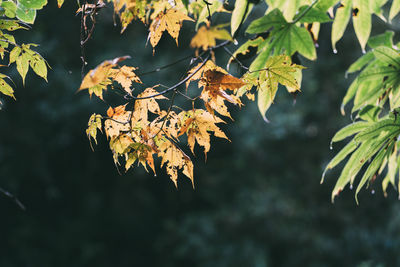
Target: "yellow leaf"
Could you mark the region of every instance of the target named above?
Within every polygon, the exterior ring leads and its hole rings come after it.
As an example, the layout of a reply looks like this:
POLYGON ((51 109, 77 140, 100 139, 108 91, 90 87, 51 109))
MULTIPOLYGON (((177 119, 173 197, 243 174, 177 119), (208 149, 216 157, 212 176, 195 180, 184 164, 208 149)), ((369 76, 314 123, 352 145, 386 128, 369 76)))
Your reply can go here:
POLYGON ((124 132, 128 132, 130 128, 129 124, 129 120, 131 117, 131 111, 126 111, 125 109, 126 105, 122 105, 115 108, 114 109, 110 108, 107 112, 108 115, 111 115, 109 120, 108 118, 104 123, 104 127, 105 131, 107 137, 113 139, 119 136, 121 132, 124 133, 124 132))
POLYGON ((173 143, 167 139, 159 146, 158 156, 162 158, 161 166, 166 165, 166 169, 167 173, 170 177, 170 178, 174 183, 177 188, 178 169, 183 169, 182 172, 184 174, 191 180, 193 187, 194 185, 193 168, 193 164, 190 158, 179 148, 173 143))
POLYGON ((88 122, 88 128, 86 129, 86 133, 89 139, 92 138, 94 139, 96 144, 97 144, 97 140, 96 138, 97 134, 97 130, 100 130, 101 132, 101 125, 102 127, 101 120, 102 119, 101 115, 96 114, 92 114, 88 122))
POLYGON ((150 98, 143 99, 139 99, 135 101, 134 113, 133 116, 136 122, 137 121, 141 121, 148 122, 148 112, 150 112, 156 114, 160 114, 160 108, 156 100, 157 99, 167 99, 167 98, 161 95, 154 97, 149 97, 155 95, 158 93, 154 88, 146 88, 142 93, 138 95, 138 98, 148 97, 150 98))
POLYGON ((180 29, 182 25, 183 20, 195 21, 180 11, 173 8, 166 11, 166 13, 161 13, 151 22, 150 29, 149 38, 154 52, 154 48, 158 43, 164 31, 167 30, 170 35, 175 39, 178 45, 178 38, 180 29))
POLYGON ((112 83, 111 79, 115 76, 116 72, 118 73, 118 70, 113 69, 113 67, 116 67, 118 63, 130 57, 128 56, 124 56, 122 57, 118 57, 112 60, 107 60, 103 62, 94 69, 89 71, 83 79, 83 80, 78 91, 88 89, 90 96, 94 93, 101 99, 103 99, 102 95, 102 91, 107 89, 107 86, 112 83))
POLYGON ((57 0, 58 6, 58 8, 61 8, 64 2, 64 0, 57 0))
POLYGON ((195 36, 192 39, 190 45, 193 48, 203 48, 201 49, 206 50, 210 47, 212 47, 216 45, 216 39, 223 40, 232 40, 232 38, 227 30, 219 28, 218 26, 209 28, 209 29, 203 25, 197 32, 195 36))
POLYGON ((179 115, 184 121, 179 135, 186 133, 188 137, 188 144, 193 154, 196 140, 200 146, 204 147, 205 156, 207 156, 207 153, 210 149, 210 132, 214 132, 215 136, 229 140, 225 134, 215 123, 225 123, 223 120, 202 109, 195 109, 197 110, 185 111, 181 112, 179 115))
POLYGON ((121 85, 127 93, 131 95, 132 89, 130 88, 132 84, 132 82, 141 83, 142 83, 140 79, 134 72, 137 68, 126 66, 122 66, 121 68, 112 70, 113 78, 116 81, 121 84, 121 85))

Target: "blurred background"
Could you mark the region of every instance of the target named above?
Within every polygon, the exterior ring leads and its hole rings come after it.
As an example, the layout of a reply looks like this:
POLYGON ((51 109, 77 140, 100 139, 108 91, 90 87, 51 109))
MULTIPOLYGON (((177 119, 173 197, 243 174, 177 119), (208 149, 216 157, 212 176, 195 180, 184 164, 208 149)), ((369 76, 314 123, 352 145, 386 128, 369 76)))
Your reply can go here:
MULTIPOLYGON (((57 9, 55 1, 40 11, 32 30, 17 33, 17 43, 40 43, 38 50, 51 65, 47 83, 30 72, 24 88, 15 70, 9 73, 16 85, 16 101, 6 98, 0 115, 0 187, 16 195, 27 208, 22 211, 12 199, 0 194, 0 266, 211 266, 400 266, 400 207, 396 192, 390 190, 387 198, 383 197, 379 181, 360 194, 360 206, 356 205, 353 192, 348 188, 331 204, 330 195, 339 173, 336 169, 328 173, 324 184, 320 185, 321 174, 325 166, 343 144, 329 148, 330 139, 337 130, 351 121, 349 115, 342 117, 339 110, 341 100, 352 77, 344 78, 345 70, 362 53, 351 26, 338 45, 338 54, 333 54, 330 43, 330 25, 322 27, 316 63, 300 59, 305 67, 302 88, 295 105, 292 97, 283 87, 279 90, 275 103, 266 115, 271 122, 267 125, 261 117, 254 102, 246 101, 241 110, 231 106, 234 122, 222 126, 232 142, 214 138, 206 163, 201 149, 196 149, 195 166, 195 190, 187 178, 181 175, 176 189, 163 170, 157 169, 157 178, 138 167, 119 176, 104 136, 98 136, 99 145, 92 152, 85 131, 89 117, 93 112, 104 114, 108 106, 122 103, 119 97, 106 92, 106 103, 88 96, 87 92, 76 92, 81 80, 80 37, 80 17, 75 15, 76 3, 68 0, 62 9, 57 9)), ((149 71, 189 55, 193 52, 187 48, 194 31, 190 22, 184 23, 178 47, 170 36, 164 34, 154 56, 150 45, 146 46, 147 29, 141 22, 134 23, 120 36, 120 25, 114 26, 111 8, 106 8, 99 14, 93 38, 86 45, 87 71, 107 59, 125 55, 133 57, 126 63, 140 67, 140 71, 149 71)), ((190 64, 186 61, 160 72, 142 77, 146 84, 175 84, 190 64)), ((382 33, 389 28, 396 31, 396 23, 389 26, 375 19, 372 35, 382 33)), ((217 63, 223 67, 229 56, 222 50, 217 53, 217 63)), ((261 17, 263 8, 251 13, 252 18, 261 17)), ((232 64, 231 71, 238 74, 239 68, 232 64)), ((237 48, 230 44, 229 49, 233 51, 237 48)))

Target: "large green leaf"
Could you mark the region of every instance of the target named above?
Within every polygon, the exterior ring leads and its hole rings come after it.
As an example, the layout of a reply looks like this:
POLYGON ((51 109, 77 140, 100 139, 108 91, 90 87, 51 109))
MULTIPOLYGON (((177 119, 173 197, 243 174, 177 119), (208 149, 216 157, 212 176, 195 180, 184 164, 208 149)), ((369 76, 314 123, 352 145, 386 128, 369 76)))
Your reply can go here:
POLYGON ((287 24, 287 22, 283 16, 280 10, 276 9, 275 9, 271 11, 271 12, 264 16, 260 18, 253 21, 248 27, 246 31, 248 33, 252 34, 261 33, 265 32, 274 27, 277 28, 282 27, 287 24))
POLYGON ((370 122, 362 121, 358 121, 346 126, 337 132, 332 139, 331 143, 332 142, 336 142, 340 141, 357 133, 361 131, 367 127, 371 125, 371 123, 370 122))
POLYGON ((375 48, 373 51, 374 56, 383 63, 394 66, 398 69, 400 69, 400 55, 397 51, 392 48, 384 46, 382 46, 375 48))
POLYGON ((36 16, 36 10, 25 7, 24 5, 19 2, 17 5, 16 16, 19 20, 24 21, 22 22, 33 24, 35 20, 36 16))
POLYGON ((29 9, 41 9, 47 4, 47 0, 18 0, 18 2, 22 4, 24 6, 29 9))

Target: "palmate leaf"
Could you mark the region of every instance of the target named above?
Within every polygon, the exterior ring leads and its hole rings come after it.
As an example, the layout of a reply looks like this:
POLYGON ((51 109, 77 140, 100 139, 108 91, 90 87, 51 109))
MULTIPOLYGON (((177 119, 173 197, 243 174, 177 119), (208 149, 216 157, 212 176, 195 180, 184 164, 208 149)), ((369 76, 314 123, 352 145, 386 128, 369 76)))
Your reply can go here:
POLYGON ((255 60, 259 60, 263 61, 272 54, 278 55, 284 52, 288 55, 292 55, 296 52, 298 52, 308 59, 312 60, 316 60, 316 52, 313 40, 309 32, 303 27, 298 26, 293 23, 289 23, 282 14, 280 10, 275 9, 263 17, 252 22, 246 32, 255 34, 264 32, 272 28, 271 37, 267 38, 259 47, 263 47, 261 52, 255 60))
POLYGON ((332 27, 331 41, 333 50, 336 52, 336 44, 342 37, 346 29, 351 17, 352 17, 354 30, 360 44, 362 51, 365 52, 365 48, 370 35, 371 29, 371 16, 374 14, 381 18, 382 20, 386 19, 383 17, 381 8, 385 4, 386 0, 343 0, 337 8, 335 16, 332 27))
MULTIPOLYGON (((261 64, 257 66, 260 69, 255 69, 253 74, 258 75, 258 101, 257 101, 259 110, 264 120, 268 121, 265 114, 273 102, 278 88, 278 84, 281 84, 289 88, 290 92, 296 91, 300 91, 300 83, 299 79, 298 72, 305 67, 298 65, 292 63, 290 57, 283 55, 280 56, 273 56, 268 59, 264 65, 261 64)), ((252 66, 251 66, 249 71, 253 71, 252 66)))

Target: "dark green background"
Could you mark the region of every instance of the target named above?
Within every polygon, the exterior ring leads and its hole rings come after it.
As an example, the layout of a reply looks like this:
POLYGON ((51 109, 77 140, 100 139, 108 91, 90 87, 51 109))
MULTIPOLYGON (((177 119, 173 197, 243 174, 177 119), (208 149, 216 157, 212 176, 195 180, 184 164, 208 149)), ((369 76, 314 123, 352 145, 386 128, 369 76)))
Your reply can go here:
MULTIPOLYGON (((317 62, 301 61, 306 67, 301 91, 294 106, 292 96, 280 88, 275 103, 266 115, 272 123, 266 124, 259 114, 255 103, 247 101, 240 111, 232 106, 234 121, 223 127, 232 142, 213 138, 206 164, 201 149, 196 149, 195 166, 195 191, 188 180, 180 175, 178 191, 160 168, 156 178, 139 167, 119 176, 104 136, 98 136, 99 144, 92 152, 84 130, 91 113, 104 113, 109 105, 93 97, 91 101, 86 92, 76 93, 81 77, 81 67, 79 39, 80 17, 75 15, 75 1, 67 1, 62 9, 57 9, 54 1, 39 13, 32 30, 17 34, 17 42, 32 42, 40 44, 38 50, 51 65, 47 83, 29 72, 25 88, 15 70, 9 73, 16 84, 16 101, 7 98, 0 113, 0 186, 18 196, 27 208, 23 212, 10 198, 0 195, 0 266, 258 266, 400 266, 400 215, 396 192, 390 188, 388 198, 383 198, 378 180, 372 187, 377 192, 371 195, 371 188, 360 194, 360 206, 356 206, 354 195, 348 188, 331 205, 330 194, 340 170, 329 171, 325 184, 319 184, 323 168, 343 144, 337 144, 331 152, 328 143, 336 130, 350 122, 349 116, 342 117, 339 112, 340 102, 351 79, 344 79, 345 69, 362 53, 351 26, 339 43, 337 56, 332 53, 330 42, 330 25, 321 28, 317 62)), ((185 23, 177 48, 172 37, 163 36, 154 57, 150 45, 146 47, 147 29, 142 23, 133 23, 121 37, 119 26, 113 27, 112 8, 108 7, 99 14, 95 33, 85 48, 89 70, 104 60, 128 54, 133 58, 127 62, 146 72, 192 53, 187 47, 194 33, 193 24, 185 23)), ((177 82, 186 69, 188 62, 183 62, 167 70, 143 77, 147 84, 161 83, 171 85, 177 82)), ((373 33, 383 33, 388 26, 374 20, 373 33)), ((228 57, 221 49, 217 54, 218 63, 224 67, 228 57)), ((119 98, 106 92, 106 100, 113 105, 122 103, 119 98)), ((260 8, 252 13, 252 18, 260 17, 264 9, 260 8)))

